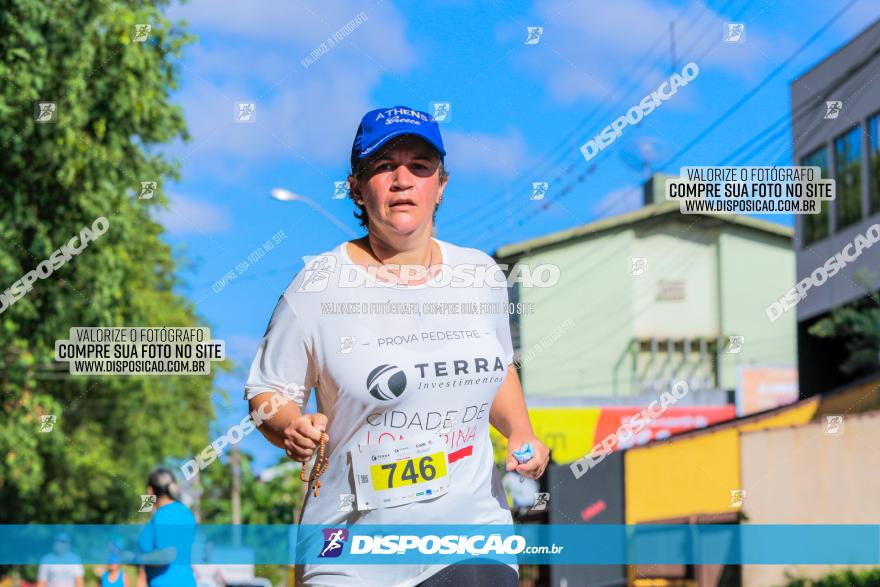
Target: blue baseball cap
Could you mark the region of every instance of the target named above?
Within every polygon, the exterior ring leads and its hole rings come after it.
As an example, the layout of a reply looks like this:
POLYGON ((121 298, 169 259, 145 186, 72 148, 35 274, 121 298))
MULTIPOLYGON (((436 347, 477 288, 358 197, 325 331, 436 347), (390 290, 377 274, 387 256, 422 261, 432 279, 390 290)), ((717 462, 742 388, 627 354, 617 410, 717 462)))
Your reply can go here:
POLYGON ((438 124, 429 114, 404 106, 396 106, 392 108, 382 108, 370 111, 364 115, 358 128, 352 147, 351 162, 353 166, 359 160, 373 153, 392 138, 404 135, 415 135, 425 140, 439 152, 441 158, 445 157, 445 151, 438 124))

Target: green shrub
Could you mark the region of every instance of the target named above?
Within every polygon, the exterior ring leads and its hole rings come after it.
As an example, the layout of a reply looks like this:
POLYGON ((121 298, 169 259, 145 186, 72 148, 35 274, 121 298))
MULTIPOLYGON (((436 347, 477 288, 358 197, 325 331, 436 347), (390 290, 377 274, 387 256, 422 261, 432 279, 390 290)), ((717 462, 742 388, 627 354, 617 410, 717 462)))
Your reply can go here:
POLYGON ((818 579, 811 579, 800 577, 794 577, 787 574, 789 581, 785 587, 880 587, 880 567, 861 571, 846 570, 832 573, 818 579))

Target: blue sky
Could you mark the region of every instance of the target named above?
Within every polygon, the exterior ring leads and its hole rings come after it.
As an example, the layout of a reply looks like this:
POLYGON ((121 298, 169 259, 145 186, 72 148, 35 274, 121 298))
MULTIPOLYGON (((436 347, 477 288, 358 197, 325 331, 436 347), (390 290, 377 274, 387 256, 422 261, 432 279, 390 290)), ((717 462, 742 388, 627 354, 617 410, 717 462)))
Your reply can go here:
MULTIPOLYGON (((302 257, 327 251, 348 236, 305 204, 272 201, 269 192, 279 186, 315 199, 325 210, 360 234, 349 199, 333 199, 334 181, 345 179, 352 140, 361 115, 370 109, 401 104, 428 111, 430 102, 451 102, 451 120, 441 125, 451 177, 438 218, 438 238, 492 252, 502 245, 638 208, 642 176, 634 159, 649 147, 660 171, 675 172, 683 165, 715 165, 790 110, 789 83, 880 16, 880 4, 865 0, 858 1, 739 110, 681 158, 668 159, 790 56, 846 2, 725 0, 693 2, 643 0, 508 2, 353 2, 195 0, 169 10, 171 19, 185 19, 199 40, 188 48, 180 65, 181 83, 174 99, 183 106, 192 141, 168 149, 182 164, 182 181, 165 187, 172 209, 160 215, 168 242, 191 263, 181 274, 187 285, 183 290, 238 364, 236 372, 219 377, 217 432, 247 414, 241 396, 247 368, 279 295, 302 264, 302 257), (691 60, 699 64, 699 76, 588 164, 577 149, 671 75, 691 60), (217 293, 211 287, 281 229, 288 237, 217 293), (307 67, 300 61, 360 13, 362 23, 307 67), (723 43, 724 22, 735 20, 746 24, 745 43, 723 43), (256 123, 233 123, 234 102, 255 102, 256 123), (550 182, 545 201, 529 200, 534 181, 550 182), (539 43, 526 45, 527 27, 544 27, 539 43), (674 22, 675 61, 670 50, 670 22, 674 22)), ((790 164, 791 136, 787 131, 750 159, 733 161, 739 164, 790 164)), ((258 468, 274 463, 281 454, 256 433, 242 441, 242 449, 257 455, 258 468)), ((790 225, 792 217, 767 218, 790 225)))

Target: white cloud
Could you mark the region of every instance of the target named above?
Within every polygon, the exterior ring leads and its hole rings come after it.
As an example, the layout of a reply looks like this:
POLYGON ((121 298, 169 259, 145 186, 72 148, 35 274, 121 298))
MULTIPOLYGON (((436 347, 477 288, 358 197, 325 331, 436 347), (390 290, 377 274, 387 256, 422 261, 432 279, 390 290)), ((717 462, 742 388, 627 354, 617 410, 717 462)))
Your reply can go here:
POLYGON ((315 0, 264 0, 260 2, 246 3, 233 0, 193 0, 169 10, 170 18, 185 18, 195 32, 204 31, 236 38, 236 51, 241 48, 242 41, 258 41, 262 46, 276 45, 287 50, 281 54, 290 63, 300 67, 299 60, 363 12, 366 18, 347 39, 340 42, 334 51, 351 40, 386 68, 394 70, 411 66, 416 57, 405 38, 406 22, 392 4, 380 2, 368 5, 353 0, 330 2, 315 0))
POLYGON ((213 204, 194 200, 175 194, 169 194, 170 209, 160 209, 156 214, 156 220, 163 225, 170 234, 178 235, 187 234, 208 234, 226 231, 230 225, 229 217, 226 209, 213 204))
MULTIPOLYGON (((332 3, 292 3, 274 0, 249 5, 230 1, 195 0, 176 9, 171 16, 187 18, 194 33, 205 35, 206 43, 190 48, 182 74, 186 83, 179 95, 192 138, 191 142, 177 149, 175 154, 185 161, 197 161, 200 169, 225 178, 241 172, 241 167, 292 160, 310 167, 319 174, 327 174, 326 167, 345 167, 359 119, 366 111, 384 105, 374 103, 373 95, 385 76, 399 77, 414 67, 418 56, 406 39, 407 23, 391 4, 381 3, 366 8, 354 2, 332 3), (351 19, 364 10, 368 19, 307 68, 299 61, 351 19), (256 124, 240 124, 232 121, 235 101, 253 101, 256 105, 256 124)), ((518 131, 510 130, 504 135, 468 134, 443 129, 450 155, 448 160, 451 171, 466 174, 487 172, 503 179, 517 176, 526 160, 526 141, 518 131)), ((419 94, 419 88, 410 88, 411 93, 419 94)))
POLYGON ((405 38, 406 24, 394 7, 385 2, 366 7, 354 2, 328 3, 273 0, 252 4, 222 0, 195 0, 174 10, 171 17, 186 17, 192 31, 208 39, 205 44, 190 48, 182 72, 185 84, 177 98, 182 104, 193 141, 181 149, 181 157, 192 158, 209 167, 224 167, 223 159, 270 163, 282 160, 299 160, 320 170, 323 165, 346 163, 357 124, 363 113, 376 106, 371 97, 385 75, 395 76, 409 71, 416 64, 416 54, 405 38), (300 61, 363 10, 367 19, 306 68, 300 61), (232 122, 235 101, 256 102, 256 124, 239 124, 232 122))
POLYGON ((619 215, 642 207, 643 201, 643 193, 641 185, 631 185, 615 189, 603 195, 597 203, 592 207, 592 212, 598 219, 619 215))
POLYGON ((317 167, 324 163, 337 164, 347 161, 357 124, 364 112, 374 107, 369 101, 368 90, 374 83, 366 80, 367 72, 356 72, 352 69, 305 81, 296 87, 284 87, 263 97, 243 83, 219 84, 199 82, 181 96, 188 125, 193 139, 184 149, 183 158, 228 155, 238 159, 268 162, 273 159, 297 159, 317 167), (237 123, 233 121, 235 102, 255 102, 256 123, 237 123), (359 76, 362 83, 351 85, 359 76))
MULTIPOLYGON (((678 70, 690 60, 696 60, 702 70, 716 69, 747 79, 757 74, 748 65, 766 61, 765 54, 774 52, 759 34, 750 29, 747 44, 723 43, 723 18, 702 3, 691 3, 679 19, 680 8, 667 3, 647 0, 626 0, 603 4, 599 11, 593 4, 558 0, 538 4, 535 23, 544 25, 544 33, 540 43, 519 52, 522 64, 541 79, 556 100, 566 105, 585 98, 594 101, 637 101, 671 73, 669 26, 674 20, 678 70), (643 61, 645 53, 651 56, 643 61)), ((498 30, 501 43, 515 42, 524 34, 521 27, 505 26, 498 30)), ((779 38, 774 37, 774 48, 779 38)))
POLYGON ((448 154, 446 159, 451 173, 460 172, 478 174, 490 174, 495 177, 511 178, 518 177, 527 161, 527 148, 525 139, 517 129, 508 129, 505 136, 471 133, 464 133, 455 131, 443 132, 445 148, 448 154))

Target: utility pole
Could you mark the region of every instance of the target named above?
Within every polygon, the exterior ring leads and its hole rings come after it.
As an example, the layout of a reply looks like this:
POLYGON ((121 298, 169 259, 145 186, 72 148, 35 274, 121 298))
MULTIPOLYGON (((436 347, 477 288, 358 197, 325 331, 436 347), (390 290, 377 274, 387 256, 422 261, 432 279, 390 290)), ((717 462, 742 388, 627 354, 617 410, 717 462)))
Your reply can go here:
POLYGON ((238 446, 234 445, 230 452, 231 482, 231 513, 233 529, 233 543, 236 548, 240 547, 241 543, 241 537, 240 480, 241 475, 240 458, 240 452, 238 446))
POLYGON ((194 478, 194 482, 191 486, 193 491, 193 513, 197 523, 201 523, 201 497, 202 491, 200 471, 196 469, 196 473, 194 478))
POLYGON ((231 507, 232 525, 241 525, 240 498, 240 477, 241 473, 240 464, 240 453, 237 445, 234 445, 230 452, 230 462, 232 478, 231 483, 231 507))

